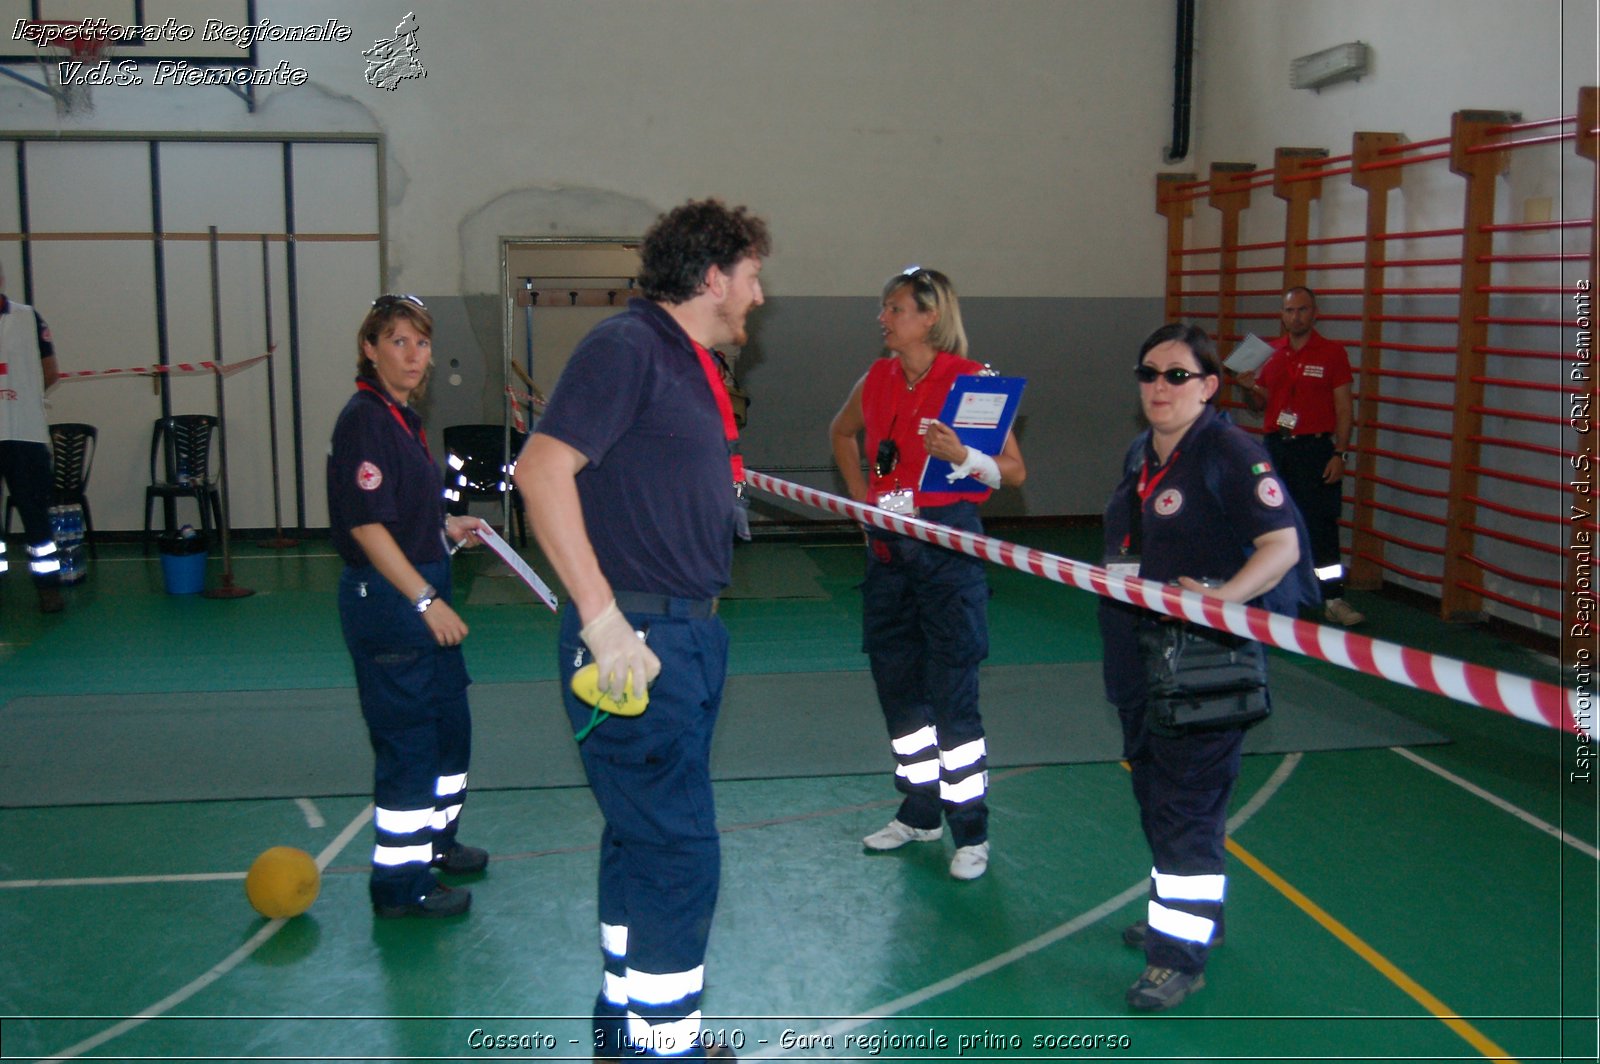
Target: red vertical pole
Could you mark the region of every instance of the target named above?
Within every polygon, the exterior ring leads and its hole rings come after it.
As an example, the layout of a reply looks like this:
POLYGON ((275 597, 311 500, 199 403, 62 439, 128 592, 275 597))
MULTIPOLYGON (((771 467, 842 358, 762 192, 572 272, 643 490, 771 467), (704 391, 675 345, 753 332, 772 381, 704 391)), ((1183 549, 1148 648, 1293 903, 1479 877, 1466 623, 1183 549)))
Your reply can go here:
POLYGON ((1317 170, 1329 154, 1326 149, 1312 148, 1280 147, 1275 152, 1273 193, 1286 202, 1283 262, 1283 290, 1305 284, 1308 249, 1305 242, 1309 234, 1310 203, 1320 198, 1322 191, 1322 177, 1292 181, 1287 179, 1310 170, 1317 170))
POLYGON ((1371 423, 1378 419, 1380 411, 1383 324, 1381 320, 1384 299, 1388 193, 1401 185, 1403 168, 1395 167, 1363 172, 1362 165, 1379 160, 1381 150, 1403 144, 1406 138, 1399 133, 1357 132, 1352 139, 1352 184, 1366 192, 1366 211, 1359 388, 1355 412, 1357 462, 1355 466, 1352 547, 1347 583, 1356 589, 1371 590, 1381 587, 1384 541, 1374 534, 1375 458, 1378 431, 1371 423))
POLYGON ((1249 206, 1252 190, 1247 182, 1256 168, 1254 163, 1235 163, 1217 162, 1211 164, 1209 178, 1211 189, 1209 195, 1209 204, 1221 213, 1221 229, 1218 280, 1219 289, 1218 316, 1215 336, 1219 357, 1225 358, 1234 346, 1236 299, 1240 214, 1249 206))
POLYGON ((1471 557, 1476 537, 1467 527, 1475 522, 1480 444, 1485 365, 1486 317, 1490 309, 1489 294, 1483 290, 1491 281, 1491 264, 1484 259, 1493 251, 1493 234, 1485 228, 1494 222, 1497 178, 1509 168, 1506 151, 1469 151, 1500 137, 1488 132, 1492 127, 1516 121, 1516 114, 1502 111, 1457 111, 1452 117, 1450 168, 1466 179, 1456 371, 1441 610, 1445 620, 1474 620, 1480 616, 1482 569, 1471 557))
MULTIPOLYGON (((1600 438, 1596 418, 1600 416, 1600 383, 1594 345, 1595 285, 1600 276, 1600 167, 1594 171, 1593 195, 1587 207, 1591 223, 1588 277, 1580 280, 1571 308, 1578 323, 1570 373, 1572 382, 1587 384, 1584 391, 1572 396, 1568 424, 1573 436, 1570 482, 1573 492, 1568 513, 1567 560, 1563 600, 1562 661, 1576 675, 1586 675, 1592 680, 1600 663, 1600 599, 1597 594, 1596 542, 1600 535, 1596 512, 1600 499, 1600 454, 1596 454, 1600 438)), ((1600 161, 1600 89, 1588 85, 1579 89, 1575 151, 1593 165, 1600 161)), ((1579 725, 1592 732, 1593 718, 1579 725)))
POLYGON ((1164 322, 1173 322, 1182 319, 1183 278, 1185 239, 1185 222, 1192 214, 1193 199, 1181 196, 1177 186, 1195 179, 1194 173, 1159 173, 1156 177, 1156 211, 1165 217, 1167 223, 1164 322))

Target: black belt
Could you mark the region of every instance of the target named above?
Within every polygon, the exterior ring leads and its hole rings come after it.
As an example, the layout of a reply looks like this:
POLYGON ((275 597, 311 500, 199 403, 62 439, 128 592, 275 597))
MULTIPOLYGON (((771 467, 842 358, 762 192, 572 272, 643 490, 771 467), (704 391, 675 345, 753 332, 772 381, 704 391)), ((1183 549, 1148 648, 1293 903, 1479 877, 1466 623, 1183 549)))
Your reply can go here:
POLYGON ((715 615, 718 609, 719 598, 699 599, 676 598, 670 596, 630 591, 615 591, 614 595, 618 608, 625 613, 632 613, 705 619, 715 615))
POLYGON ((1302 434, 1296 435, 1285 429, 1277 429, 1269 434, 1272 438, 1285 442, 1302 442, 1316 440, 1332 440, 1333 433, 1302 434))

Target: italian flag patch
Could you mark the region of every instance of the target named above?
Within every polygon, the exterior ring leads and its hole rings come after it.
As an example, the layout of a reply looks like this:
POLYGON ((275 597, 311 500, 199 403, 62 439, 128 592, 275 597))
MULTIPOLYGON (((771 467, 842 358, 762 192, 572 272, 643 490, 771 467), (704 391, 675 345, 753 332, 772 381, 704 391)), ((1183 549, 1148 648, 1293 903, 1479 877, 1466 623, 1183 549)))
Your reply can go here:
POLYGON ((1252 475, 1259 476, 1271 472, 1271 468, 1270 463, 1256 463, 1251 468, 1252 475))

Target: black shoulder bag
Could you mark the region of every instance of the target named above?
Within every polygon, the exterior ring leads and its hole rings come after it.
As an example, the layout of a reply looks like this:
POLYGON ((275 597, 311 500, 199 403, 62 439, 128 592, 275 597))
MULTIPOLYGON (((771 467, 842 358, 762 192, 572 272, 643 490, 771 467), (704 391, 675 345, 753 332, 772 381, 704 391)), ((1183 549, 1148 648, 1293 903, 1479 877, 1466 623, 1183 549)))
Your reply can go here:
MULTIPOLYGON (((1178 619, 1159 616, 1146 619, 1139 628, 1140 655, 1147 681, 1147 711, 1149 724, 1156 733, 1170 737, 1196 732, 1247 728, 1267 718, 1272 710, 1267 682, 1265 649, 1260 642, 1178 619)), ((1131 547, 1136 555, 1142 547, 1143 501, 1137 499, 1130 531, 1131 547)))

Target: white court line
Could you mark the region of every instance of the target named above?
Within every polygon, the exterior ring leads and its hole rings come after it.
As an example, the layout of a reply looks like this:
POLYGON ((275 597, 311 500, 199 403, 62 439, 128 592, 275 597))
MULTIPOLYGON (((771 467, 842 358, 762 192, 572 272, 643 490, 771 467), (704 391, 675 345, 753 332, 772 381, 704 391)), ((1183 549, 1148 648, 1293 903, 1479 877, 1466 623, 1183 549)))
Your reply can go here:
POLYGON ((325 820, 316 805, 311 799, 302 797, 295 799, 295 803, 302 811, 309 827, 313 829, 319 829, 325 826, 325 820))
MULTIPOLYGON (((244 943, 212 968, 185 986, 136 1014, 44 1060, 39 1064, 54 1064, 75 1058, 173 1009, 235 968, 278 932, 287 922, 287 918, 271 919, 244 943)), ((371 819, 374 807, 370 804, 315 858, 320 873, 371 819)))
POLYGON ((1575 837, 1505 800, 1403 747, 1390 747, 1392 751, 1493 805, 1505 812, 1592 858, 1600 861, 1600 850, 1581 839, 1575 837))
MULTIPOLYGON (((803 1047, 811 1039, 821 1040, 822 1036, 838 1036, 893 1016, 994 972, 1043 949, 1099 921, 1148 893, 1150 880, 1146 877, 1131 887, 1074 918, 1013 948, 920 989, 853 1016, 837 1020, 808 1035, 800 1035, 797 1040, 803 1047)), ((1302 752, 1285 755, 1284 760, 1252 798, 1227 822, 1229 834, 1236 832, 1277 793, 1303 758, 1302 752)), ((792 1055, 781 1050, 772 1056, 778 1058, 792 1055)))

